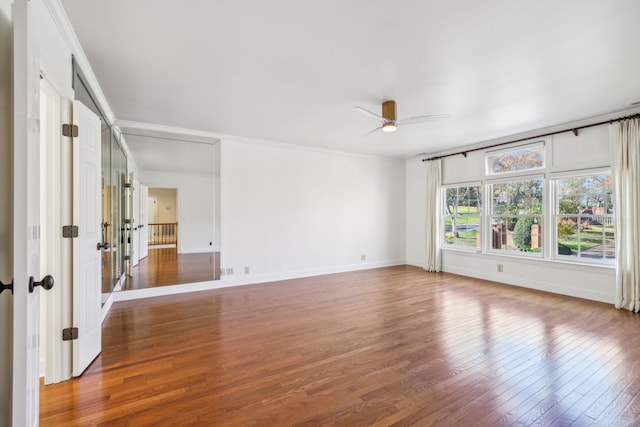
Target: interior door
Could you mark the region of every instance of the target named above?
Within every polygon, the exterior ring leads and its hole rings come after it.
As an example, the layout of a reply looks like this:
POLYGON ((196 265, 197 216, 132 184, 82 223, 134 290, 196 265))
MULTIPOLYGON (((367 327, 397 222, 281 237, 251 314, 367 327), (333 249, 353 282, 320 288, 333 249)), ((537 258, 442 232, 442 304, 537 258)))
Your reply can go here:
POLYGON ((139 228, 140 232, 139 237, 139 259, 145 259, 148 255, 148 190, 148 186, 144 185, 140 185, 139 198, 139 205, 140 213, 139 228))
POLYGON ((13 100, 14 104, 13 165, 13 261, 14 288, 13 305, 12 401, 11 412, 12 424, 16 426, 37 426, 39 421, 39 315, 40 311, 39 288, 30 293, 28 287, 30 278, 40 281, 40 222, 40 194, 39 100, 39 56, 35 42, 33 18, 30 1, 15 1, 13 5, 13 73, 14 85, 13 100))
POLYGON ((73 102, 73 124, 78 126, 78 137, 73 139, 73 212, 74 222, 78 227, 78 238, 74 239, 73 296, 73 323, 78 329, 78 338, 73 341, 73 375, 79 377, 101 351, 101 328, 102 314, 101 285, 102 247, 98 246, 102 241, 101 218, 102 214, 101 203, 101 126, 99 117, 77 100, 73 102))

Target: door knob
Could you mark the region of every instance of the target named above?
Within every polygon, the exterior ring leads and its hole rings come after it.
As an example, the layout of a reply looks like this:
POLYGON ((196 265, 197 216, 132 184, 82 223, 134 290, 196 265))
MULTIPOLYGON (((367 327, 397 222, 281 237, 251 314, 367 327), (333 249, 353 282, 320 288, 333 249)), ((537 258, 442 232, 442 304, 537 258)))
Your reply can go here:
POLYGON ((33 277, 31 276, 29 280, 29 291, 31 294, 34 290, 36 286, 41 286, 46 290, 50 290, 54 285, 54 279, 51 275, 47 275, 39 282, 35 282, 33 277))
POLYGON ((0 293, 1 293, 5 290, 10 290, 13 295, 13 278, 11 282, 12 283, 6 284, 0 282, 0 293))
POLYGON ((98 242, 97 245, 97 250, 105 249, 105 250, 110 248, 110 244, 108 242, 102 243, 98 242))

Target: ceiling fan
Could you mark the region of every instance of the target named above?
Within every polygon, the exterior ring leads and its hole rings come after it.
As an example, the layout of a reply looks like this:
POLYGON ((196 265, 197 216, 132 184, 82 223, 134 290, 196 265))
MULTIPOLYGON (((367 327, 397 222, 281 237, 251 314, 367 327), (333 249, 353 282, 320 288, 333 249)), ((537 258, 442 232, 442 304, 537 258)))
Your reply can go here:
POLYGON ((396 102, 392 100, 383 102, 382 107, 382 115, 376 114, 362 107, 356 106, 355 109, 365 115, 381 122, 381 126, 374 129, 362 136, 364 137, 381 129, 386 132, 392 132, 396 130, 398 126, 408 124, 416 124, 447 118, 449 115, 429 115, 410 117, 405 119, 397 120, 396 115, 396 102))

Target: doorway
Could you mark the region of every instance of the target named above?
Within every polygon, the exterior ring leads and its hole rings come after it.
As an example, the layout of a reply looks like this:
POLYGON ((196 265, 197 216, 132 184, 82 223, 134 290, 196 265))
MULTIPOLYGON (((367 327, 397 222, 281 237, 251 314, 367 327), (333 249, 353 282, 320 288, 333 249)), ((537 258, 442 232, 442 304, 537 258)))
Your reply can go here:
POLYGON ((147 204, 148 208, 149 219, 147 235, 148 242, 148 246, 150 253, 155 250, 166 248, 178 249, 178 232, 179 228, 178 219, 178 189, 174 188, 159 188, 149 187, 147 204))

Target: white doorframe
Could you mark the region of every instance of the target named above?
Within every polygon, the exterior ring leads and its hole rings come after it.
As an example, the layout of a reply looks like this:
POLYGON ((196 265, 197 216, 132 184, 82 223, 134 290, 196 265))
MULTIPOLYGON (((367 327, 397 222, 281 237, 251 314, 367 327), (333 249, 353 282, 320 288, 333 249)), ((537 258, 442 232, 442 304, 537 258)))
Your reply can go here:
POLYGON ((41 281, 39 242, 40 228, 39 219, 40 186, 39 177, 40 164, 39 119, 39 86, 40 62, 35 30, 34 15, 30 1, 15 1, 13 5, 13 249, 14 294, 13 298, 12 387, 11 423, 17 426, 37 426, 39 421, 39 377, 38 373, 39 345, 40 287, 29 293, 29 278, 41 281))
MULTIPOLYGON (((8 284, 12 281, 11 248, 10 238, 12 231, 12 211, 10 207, 12 203, 12 142, 12 90, 13 84, 11 76, 12 52, 12 34, 11 1, 0 1, 0 70, 8 70, 0 74, 0 205, 7 208, 0 211, 0 235, 8 237, 0 249, 0 281, 4 284, 8 284)), ((13 296, 9 290, 5 290, 0 295, 0 425, 11 425, 11 404, 12 318, 13 296)))

